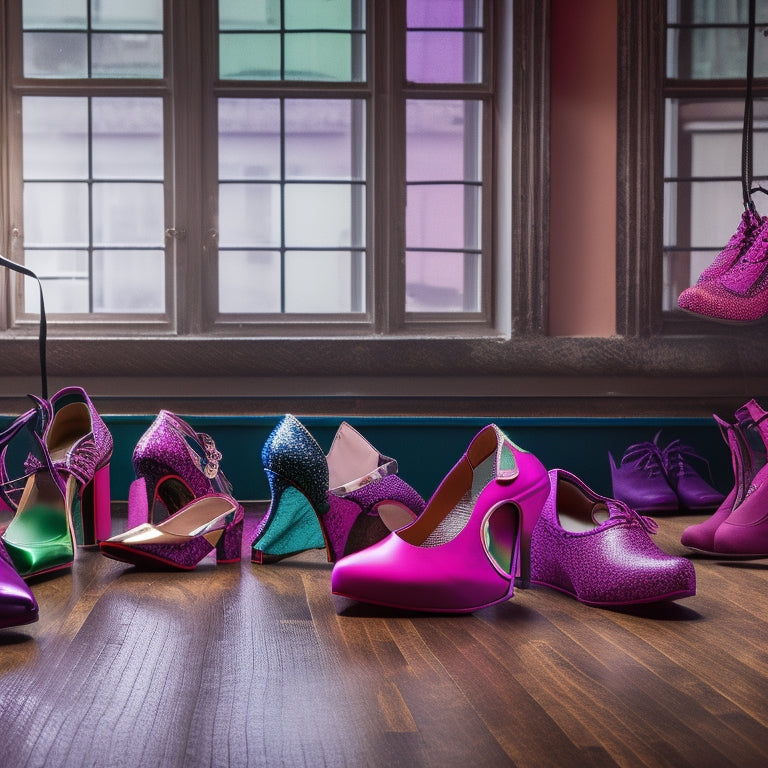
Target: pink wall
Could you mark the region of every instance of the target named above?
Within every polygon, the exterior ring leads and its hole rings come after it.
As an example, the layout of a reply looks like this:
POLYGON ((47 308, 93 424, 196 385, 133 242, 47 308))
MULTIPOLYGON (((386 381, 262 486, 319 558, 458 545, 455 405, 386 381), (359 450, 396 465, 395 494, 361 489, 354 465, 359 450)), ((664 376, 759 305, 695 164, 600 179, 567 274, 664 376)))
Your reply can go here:
POLYGON ((616 0, 552 0, 551 120, 550 335, 610 336, 615 333, 616 130, 616 38, 617 16, 616 0))

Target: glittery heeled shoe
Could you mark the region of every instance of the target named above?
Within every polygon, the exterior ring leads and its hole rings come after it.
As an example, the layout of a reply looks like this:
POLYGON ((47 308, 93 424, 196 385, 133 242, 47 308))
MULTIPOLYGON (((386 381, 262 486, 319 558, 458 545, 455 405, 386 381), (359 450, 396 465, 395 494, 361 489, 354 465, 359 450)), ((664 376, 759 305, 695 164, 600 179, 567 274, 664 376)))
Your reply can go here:
POLYGON ((106 557, 146 568, 168 567, 181 570, 192 570, 207 555, 216 549, 216 564, 240 562, 241 556, 241 547, 244 513, 243 507, 229 495, 212 493, 197 498, 158 525, 146 523, 100 543, 101 551, 106 557))
POLYGON ((397 475, 397 461, 382 455, 345 421, 338 429, 327 457, 307 429, 291 414, 284 417, 268 438, 262 450, 262 461, 271 489, 271 505, 257 529, 252 546, 252 562, 259 564, 274 562, 306 550, 325 547, 329 563, 379 541, 391 531, 412 522, 425 506, 420 495, 397 475))
POLYGON ((132 528, 147 522, 153 523, 165 516, 173 514, 196 498, 211 493, 232 494, 232 488, 221 468, 222 457, 210 435, 197 432, 183 419, 167 410, 161 410, 151 425, 138 441, 133 453, 133 464, 136 477, 129 488, 128 513, 128 527, 132 528), (165 507, 165 515, 158 507, 157 500, 165 507))
POLYGON ((551 491, 533 532, 531 542, 531 583, 549 587, 566 593, 584 603, 597 606, 620 606, 676 599, 694 595, 696 588, 694 565, 685 558, 668 555, 658 548, 649 535, 658 529, 655 521, 639 514, 625 503, 597 495, 575 476, 562 470, 551 470, 550 475, 551 491))
POLYGON ((68 567, 73 562, 75 545, 90 546, 109 536, 111 525, 109 467, 113 445, 111 436, 85 391, 79 387, 68 387, 59 391, 47 402, 39 400, 39 407, 50 415, 41 440, 42 460, 31 454, 26 464, 35 471, 28 475, 14 517, 3 534, 2 541, 16 569, 23 578, 68 567))

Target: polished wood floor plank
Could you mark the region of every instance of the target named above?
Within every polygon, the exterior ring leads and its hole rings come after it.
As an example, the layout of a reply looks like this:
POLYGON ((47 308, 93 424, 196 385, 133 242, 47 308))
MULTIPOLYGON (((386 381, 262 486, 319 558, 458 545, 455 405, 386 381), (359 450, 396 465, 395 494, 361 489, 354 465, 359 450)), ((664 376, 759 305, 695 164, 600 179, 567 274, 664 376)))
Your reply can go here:
MULTIPOLYGON (((219 566, 207 559, 192 573, 144 572, 104 558, 96 551, 80 551, 72 571, 31 584, 41 608, 39 623, 0 632, 0 764, 23 768, 183 766, 547 766, 763 766, 768 764, 768 572, 765 561, 731 563, 696 557, 698 595, 667 605, 621 610, 594 609, 545 588, 518 589, 511 601, 465 616, 430 616, 364 606, 330 595, 331 566, 318 550, 266 567, 243 563, 219 566)), ((680 554, 679 533, 697 517, 661 518, 658 544, 680 554)))

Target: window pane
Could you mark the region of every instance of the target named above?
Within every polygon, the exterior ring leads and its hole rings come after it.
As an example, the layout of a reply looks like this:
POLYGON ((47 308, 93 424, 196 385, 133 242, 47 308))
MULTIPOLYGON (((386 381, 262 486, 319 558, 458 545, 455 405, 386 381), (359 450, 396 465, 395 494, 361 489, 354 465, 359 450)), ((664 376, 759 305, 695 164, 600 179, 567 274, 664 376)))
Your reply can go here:
MULTIPOLYGON (((88 251, 34 251, 26 250, 25 255, 25 264, 38 275, 43 285, 44 297, 47 313, 87 313, 89 304, 88 251)), ((39 292, 34 285, 26 285, 25 290, 25 311, 32 313, 39 313, 39 292)))
POLYGON ((250 34, 229 33, 220 35, 220 58, 219 62, 220 76, 223 79, 262 80, 276 80, 281 78, 280 59, 280 36, 276 34, 250 34))
POLYGON ((25 179, 88 179, 88 102, 86 98, 28 97, 22 97, 23 149, 23 173, 25 179))
POLYGON ((360 0, 326 0, 319 2, 309 0, 285 0, 285 29, 308 29, 341 30, 364 29, 364 3, 360 0))
POLYGON ((52 246, 61 245, 87 247, 89 242, 88 187, 87 183, 57 183, 27 182, 24 186, 24 241, 26 246, 52 246))
POLYGON ((365 164, 364 119, 364 103, 360 100, 285 100, 285 155, 286 177, 292 179, 364 179, 365 164))
POLYGON ((93 177, 104 179, 163 179, 163 106, 161 98, 118 98, 101 97, 92 99, 92 137, 93 177))
POLYGON ((364 310, 362 298, 364 294, 363 254, 358 252, 305 252, 296 251, 285 254, 285 311, 292 313, 344 313, 364 310))
POLYGON ((406 214, 406 243, 408 248, 425 248, 478 249, 480 241, 480 188, 476 186, 453 184, 436 185, 409 185, 406 214))
POLYGON ((276 251, 219 251, 219 313, 279 313, 281 309, 281 270, 280 253, 276 251))
POLYGON ((280 214, 280 187, 276 184, 219 184, 219 239, 222 247, 276 246, 281 245, 280 214))
POLYGON ((479 181, 481 176, 481 103, 476 101, 409 100, 406 105, 407 157, 407 180, 412 181, 430 180, 479 181))
POLYGON ((480 258, 478 254, 435 252, 408 252, 406 260, 406 312, 459 312, 480 311, 480 258))
POLYGON ((115 183, 93 183, 93 240, 95 245, 105 247, 110 245, 131 246, 139 245, 162 246, 164 239, 164 196, 162 184, 115 183))
POLYGON ((87 53, 87 37, 85 33, 49 32, 30 32, 23 35, 24 76, 32 78, 83 78, 88 76, 87 53))
POLYGON ((219 75, 221 79, 271 80, 275 79, 348 82, 365 80, 365 36, 364 5, 360 0, 325 0, 321 2, 289 1, 282 3, 257 3, 250 5, 231 0, 219 3, 219 75), (285 19, 280 19, 281 5, 284 9, 285 19))
POLYGON ((290 184, 285 187, 285 244, 289 247, 336 247, 364 246, 365 231, 362 216, 363 206, 361 201, 353 208, 353 199, 362 201, 364 193, 362 185, 330 184, 290 184))
POLYGON ((165 308, 164 254, 163 250, 151 251, 105 251, 95 250, 93 256, 94 312, 161 313, 165 308))
POLYGON ((482 25, 482 0, 441 0, 437 2, 433 0, 407 0, 407 27, 430 28, 473 27, 482 25))
POLYGON ((473 32, 458 32, 446 31, 434 32, 408 31, 407 36, 407 53, 406 76, 408 81, 423 83, 478 83, 482 81, 481 53, 482 49, 482 34, 473 32))
POLYGON ((163 23, 163 13, 162 0, 129 0, 91 0, 92 28, 97 29, 122 30, 161 30, 163 23))
POLYGON ((280 102, 276 99, 218 99, 218 112, 219 140, 218 146, 219 180, 248 179, 280 179, 281 154, 280 137, 280 102))
POLYGON ((281 0, 219 0, 218 6, 219 10, 219 29, 224 30, 235 30, 280 29, 280 8, 281 0))
POLYGON ((361 73, 353 78, 353 44, 359 36, 339 33, 290 33, 285 36, 285 70, 284 79, 289 80, 347 81, 365 79, 361 73))
POLYGON ((22 21, 24 30, 56 27, 58 29, 85 29, 87 25, 87 0, 25 0, 22 4, 22 21))
POLYGON ((92 35, 92 76, 98 78, 161 78, 163 74, 163 64, 162 35, 137 33, 128 34, 116 33, 100 33, 92 35))
POLYGON ((92 0, 89 15, 84 2, 75 3, 70 1, 58 3, 24 0, 22 7, 23 25, 24 71, 25 77, 54 78, 159 78, 163 76, 163 0, 139 0, 129 3, 122 0, 92 0), (83 32, 70 32, 74 28, 83 32))

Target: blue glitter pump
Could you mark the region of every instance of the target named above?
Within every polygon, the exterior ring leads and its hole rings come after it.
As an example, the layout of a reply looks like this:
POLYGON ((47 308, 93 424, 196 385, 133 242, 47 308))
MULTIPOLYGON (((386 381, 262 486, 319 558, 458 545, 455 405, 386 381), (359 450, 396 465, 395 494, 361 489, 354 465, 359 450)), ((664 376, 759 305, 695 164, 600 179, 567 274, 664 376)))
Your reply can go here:
POLYGON ((271 505, 259 525, 252 546, 252 562, 259 564, 271 563, 307 550, 326 548, 329 563, 375 543, 391 532, 411 523, 423 510, 425 503, 422 497, 397 475, 397 461, 381 454, 351 426, 344 421, 339 428, 327 457, 317 442, 299 420, 288 413, 269 436, 262 449, 262 461, 271 489, 271 505))

